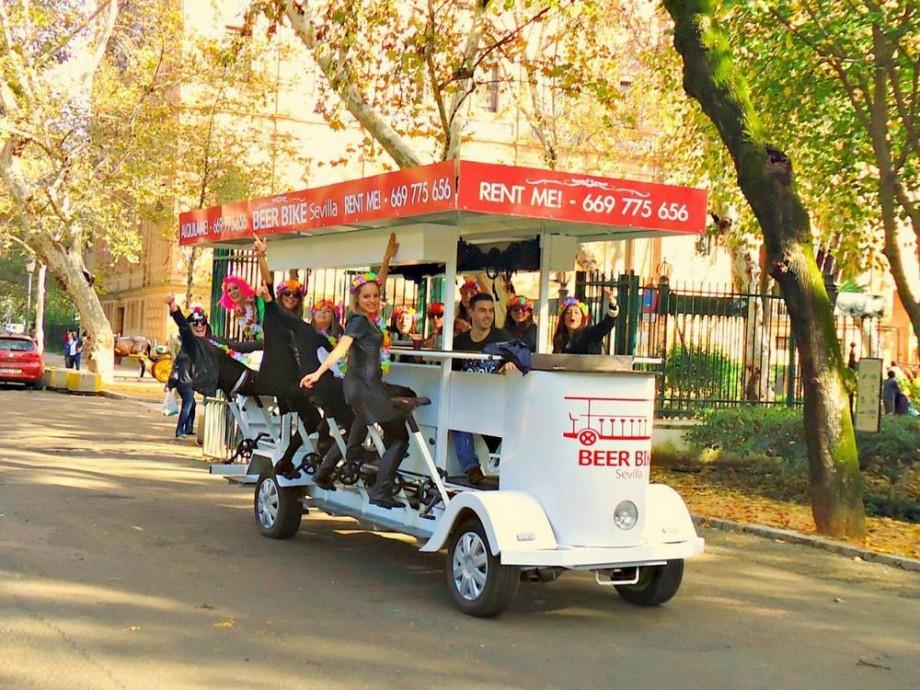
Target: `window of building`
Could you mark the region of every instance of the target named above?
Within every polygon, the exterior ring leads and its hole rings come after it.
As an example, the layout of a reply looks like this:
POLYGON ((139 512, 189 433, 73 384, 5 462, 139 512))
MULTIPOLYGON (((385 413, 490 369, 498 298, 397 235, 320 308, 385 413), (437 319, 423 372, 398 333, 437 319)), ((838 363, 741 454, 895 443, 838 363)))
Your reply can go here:
POLYGON ((486 101, 486 109, 490 112, 497 113, 499 109, 499 95, 500 73, 498 65, 494 65, 491 69, 490 74, 490 79, 488 85, 486 101))

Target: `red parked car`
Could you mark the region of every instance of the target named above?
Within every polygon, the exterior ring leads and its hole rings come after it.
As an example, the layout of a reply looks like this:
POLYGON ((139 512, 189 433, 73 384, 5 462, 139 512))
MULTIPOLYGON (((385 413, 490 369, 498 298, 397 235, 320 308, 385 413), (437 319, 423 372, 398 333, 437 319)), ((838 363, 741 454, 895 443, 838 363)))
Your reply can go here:
POLYGON ((44 382, 44 364, 42 355, 29 337, 15 335, 0 335, 0 383, 11 382, 22 383, 36 390, 43 388, 44 382))

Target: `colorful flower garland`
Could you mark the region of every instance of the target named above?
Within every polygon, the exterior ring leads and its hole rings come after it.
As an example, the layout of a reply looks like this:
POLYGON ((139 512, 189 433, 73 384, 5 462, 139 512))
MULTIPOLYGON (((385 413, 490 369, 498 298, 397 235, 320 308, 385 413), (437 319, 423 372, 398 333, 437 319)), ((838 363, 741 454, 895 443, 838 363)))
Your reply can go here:
POLYGON ((214 339, 209 339, 210 343, 227 354, 227 355, 236 360, 245 363, 245 354, 239 352, 231 348, 226 344, 214 339))

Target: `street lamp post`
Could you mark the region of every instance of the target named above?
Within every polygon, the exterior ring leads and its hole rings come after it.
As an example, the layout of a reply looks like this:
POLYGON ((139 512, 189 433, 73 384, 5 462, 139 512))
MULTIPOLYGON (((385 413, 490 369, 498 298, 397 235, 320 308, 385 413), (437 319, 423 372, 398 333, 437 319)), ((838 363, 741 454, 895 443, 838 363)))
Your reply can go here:
POLYGON ((26 262, 25 266, 28 276, 27 301, 26 324, 25 330, 26 335, 30 335, 31 331, 32 316, 31 311, 32 277, 36 267, 36 261, 34 257, 30 257, 26 262))

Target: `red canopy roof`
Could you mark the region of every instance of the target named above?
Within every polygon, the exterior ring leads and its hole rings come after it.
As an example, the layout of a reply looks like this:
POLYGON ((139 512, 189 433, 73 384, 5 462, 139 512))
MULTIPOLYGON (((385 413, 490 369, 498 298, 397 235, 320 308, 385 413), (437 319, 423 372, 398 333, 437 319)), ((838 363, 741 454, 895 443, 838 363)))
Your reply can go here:
POLYGON ((526 219, 555 230, 587 235, 592 227, 627 232, 632 236, 651 234, 700 234, 705 230, 707 192, 700 189, 546 170, 464 161, 448 161, 275 196, 180 213, 180 243, 184 245, 247 241, 254 235, 304 234, 324 229, 355 229, 386 226, 405 219, 456 224, 483 213, 488 219, 522 228, 526 219))

